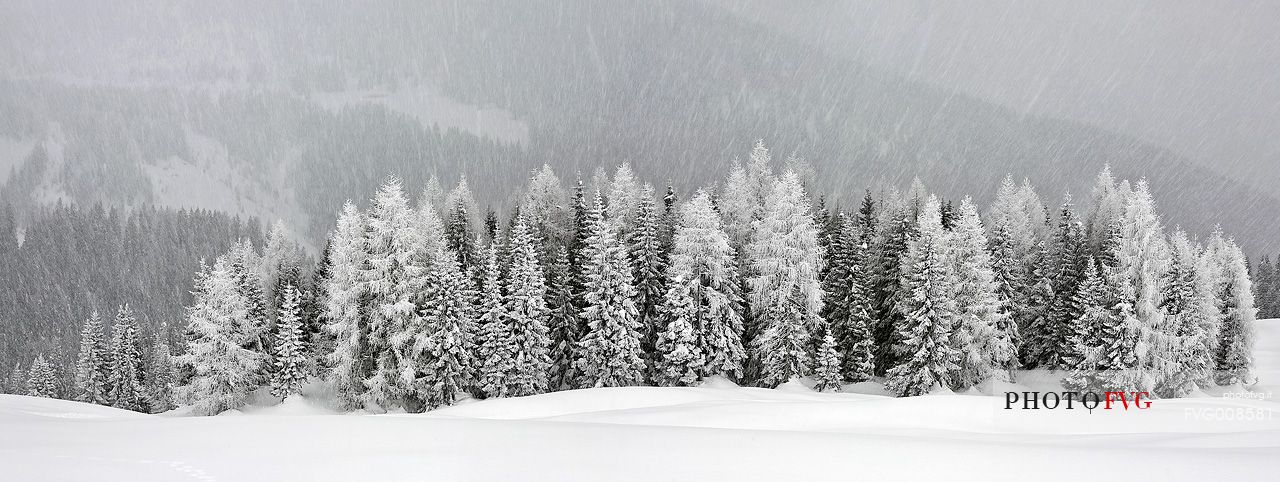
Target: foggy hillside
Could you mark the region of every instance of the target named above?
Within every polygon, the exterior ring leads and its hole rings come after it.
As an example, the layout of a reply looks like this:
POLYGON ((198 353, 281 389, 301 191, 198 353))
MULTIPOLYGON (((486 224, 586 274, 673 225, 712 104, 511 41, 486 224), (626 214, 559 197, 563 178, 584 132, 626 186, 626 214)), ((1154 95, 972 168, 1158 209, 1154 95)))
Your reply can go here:
POLYGON ((0 167, 4 199, 23 211, 57 200, 198 207, 285 221, 317 244, 345 199, 361 199, 388 175, 400 175, 413 193, 434 173, 448 186, 464 173, 483 203, 509 207, 508 193, 545 162, 569 179, 578 170, 590 181, 596 169, 630 161, 644 178, 673 181, 684 193, 717 179, 732 158, 742 156, 761 137, 782 157, 791 152, 813 166, 817 191, 850 208, 865 188, 887 183, 904 186, 917 176, 943 196, 974 194, 985 204, 1004 174, 1030 178, 1051 205, 1068 190, 1083 194, 1102 165, 1110 162, 1119 177, 1147 177, 1170 225, 1180 224, 1201 237, 1219 222, 1251 252, 1276 249, 1280 226, 1255 222, 1256 214, 1280 208, 1276 195, 1244 184, 1237 172, 1206 167, 1162 146, 1088 124, 1036 115, 966 94, 963 89, 912 80, 897 69, 867 63, 782 28, 715 5, 679 2, 354 2, 316 9, 309 3, 226 2, 196 5, 161 2, 7 2, 2 11, 0 53, 0 167))

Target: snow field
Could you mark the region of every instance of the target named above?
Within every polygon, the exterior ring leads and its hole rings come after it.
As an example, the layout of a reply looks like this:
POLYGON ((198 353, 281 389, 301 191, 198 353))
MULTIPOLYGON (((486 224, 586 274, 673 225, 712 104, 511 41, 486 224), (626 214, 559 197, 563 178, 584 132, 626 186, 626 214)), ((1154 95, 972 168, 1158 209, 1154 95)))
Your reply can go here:
MULTIPOLYGON (((816 393, 794 382, 775 390, 739 387, 716 378, 697 388, 630 387, 575 390, 526 397, 467 402, 424 414, 336 415, 316 387, 280 403, 259 393, 252 407, 214 417, 152 416, 74 402, 0 395, 0 468, 9 480, 893 480, 914 479, 981 480, 1078 480, 1085 478, 1164 480, 1273 480, 1280 471, 1280 423, 1273 414, 1280 406, 1273 400, 1222 398, 1220 389, 1199 398, 1154 400, 1149 410, 1003 410, 1003 396, 936 394, 902 399, 859 393, 816 393), (1224 419, 1218 415, 1240 410, 1273 415, 1261 420, 1224 419)), ((1264 393, 1280 384, 1280 320, 1258 322, 1257 364, 1261 382, 1252 389, 1264 393)), ((857 391, 875 391, 871 384, 859 384, 857 391)))

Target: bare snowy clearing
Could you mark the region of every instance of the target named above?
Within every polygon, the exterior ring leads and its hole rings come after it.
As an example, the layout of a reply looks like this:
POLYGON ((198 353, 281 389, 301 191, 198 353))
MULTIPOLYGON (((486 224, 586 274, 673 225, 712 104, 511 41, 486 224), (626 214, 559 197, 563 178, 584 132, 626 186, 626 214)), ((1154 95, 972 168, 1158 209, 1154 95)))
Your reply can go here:
MULTIPOLYGON (((424 414, 334 415, 319 393, 278 403, 263 396, 254 407, 216 417, 151 416, 74 402, 0 395, 0 465, 11 480, 337 480, 674 480, 715 479, 773 480, 910 479, 999 480, 1033 477, 1037 480, 1066 480, 1080 477, 1245 480, 1271 479, 1280 469, 1280 424, 1273 415, 1280 406, 1273 400, 1223 398, 1221 389, 1197 399, 1157 400, 1145 411, 1004 410, 1002 397, 943 394, 901 399, 858 393, 815 393, 793 382, 777 390, 737 387, 725 380, 713 380, 697 388, 612 388, 568 391, 521 398, 469 402, 424 414)), ((1259 321, 1257 393, 1268 393, 1280 383, 1280 320, 1259 321)), ((877 387, 862 383, 857 391, 875 391, 877 387)))

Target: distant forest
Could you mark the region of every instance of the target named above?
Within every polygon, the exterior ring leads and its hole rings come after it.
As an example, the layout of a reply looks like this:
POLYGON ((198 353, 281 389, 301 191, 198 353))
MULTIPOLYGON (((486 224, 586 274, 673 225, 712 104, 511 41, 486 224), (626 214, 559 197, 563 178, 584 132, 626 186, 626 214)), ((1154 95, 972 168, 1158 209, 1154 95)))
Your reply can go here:
POLYGON ((19 231, 12 210, 0 205, 0 360, 9 366, 20 361, 26 367, 37 353, 43 353, 61 368, 67 368, 74 359, 81 323, 93 310, 110 317, 118 305, 129 304, 145 333, 157 333, 165 323, 171 328, 181 324, 185 306, 191 302, 192 274, 202 259, 211 260, 241 238, 260 243, 263 237, 258 220, 241 220, 221 213, 151 208, 147 207, 127 212, 98 206, 87 208, 58 204, 38 210, 19 231))

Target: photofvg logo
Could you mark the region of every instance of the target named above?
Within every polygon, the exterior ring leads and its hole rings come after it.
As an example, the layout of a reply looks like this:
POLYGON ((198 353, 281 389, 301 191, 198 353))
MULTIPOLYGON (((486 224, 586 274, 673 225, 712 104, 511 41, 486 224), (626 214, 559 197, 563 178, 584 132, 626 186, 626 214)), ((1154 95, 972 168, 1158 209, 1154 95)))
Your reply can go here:
POLYGON ((1112 371, 1067 372, 1035 369, 1037 370, 1018 370, 1013 373, 1013 382, 995 382, 993 393, 1004 398, 1001 408, 1006 411, 1021 410, 1080 410, 1092 413, 1096 410, 1117 411, 1142 411, 1151 409, 1154 399, 1165 398, 1158 390, 1153 390, 1150 382, 1155 374, 1139 370, 1112 371))
POLYGON ((1108 410, 1145 410, 1151 407, 1151 394, 1146 391, 1106 391, 1101 393, 1092 391, 1022 391, 1022 392, 1005 392, 1005 410, 1054 410, 1063 409, 1068 410, 1083 409, 1092 412, 1097 409, 1108 410))
POLYGON ((1241 422, 1273 420, 1276 405, 1271 392, 1240 388, 1228 389, 1216 386, 1211 379, 1181 374, 1169 375, 1151 371, 1132 370, 1065 373, 1060 371, 1034 370, 1021 370, 1013 373, 1013 382, 993 382, 990 393, 998 397, 994 409, 1001 413, 1041 414, 1104 411, 1104 413, 1151 412, 1158 406, 1166 416, 1182 411, 1183 418, 1190 421, 1236 421, 1241 422))

